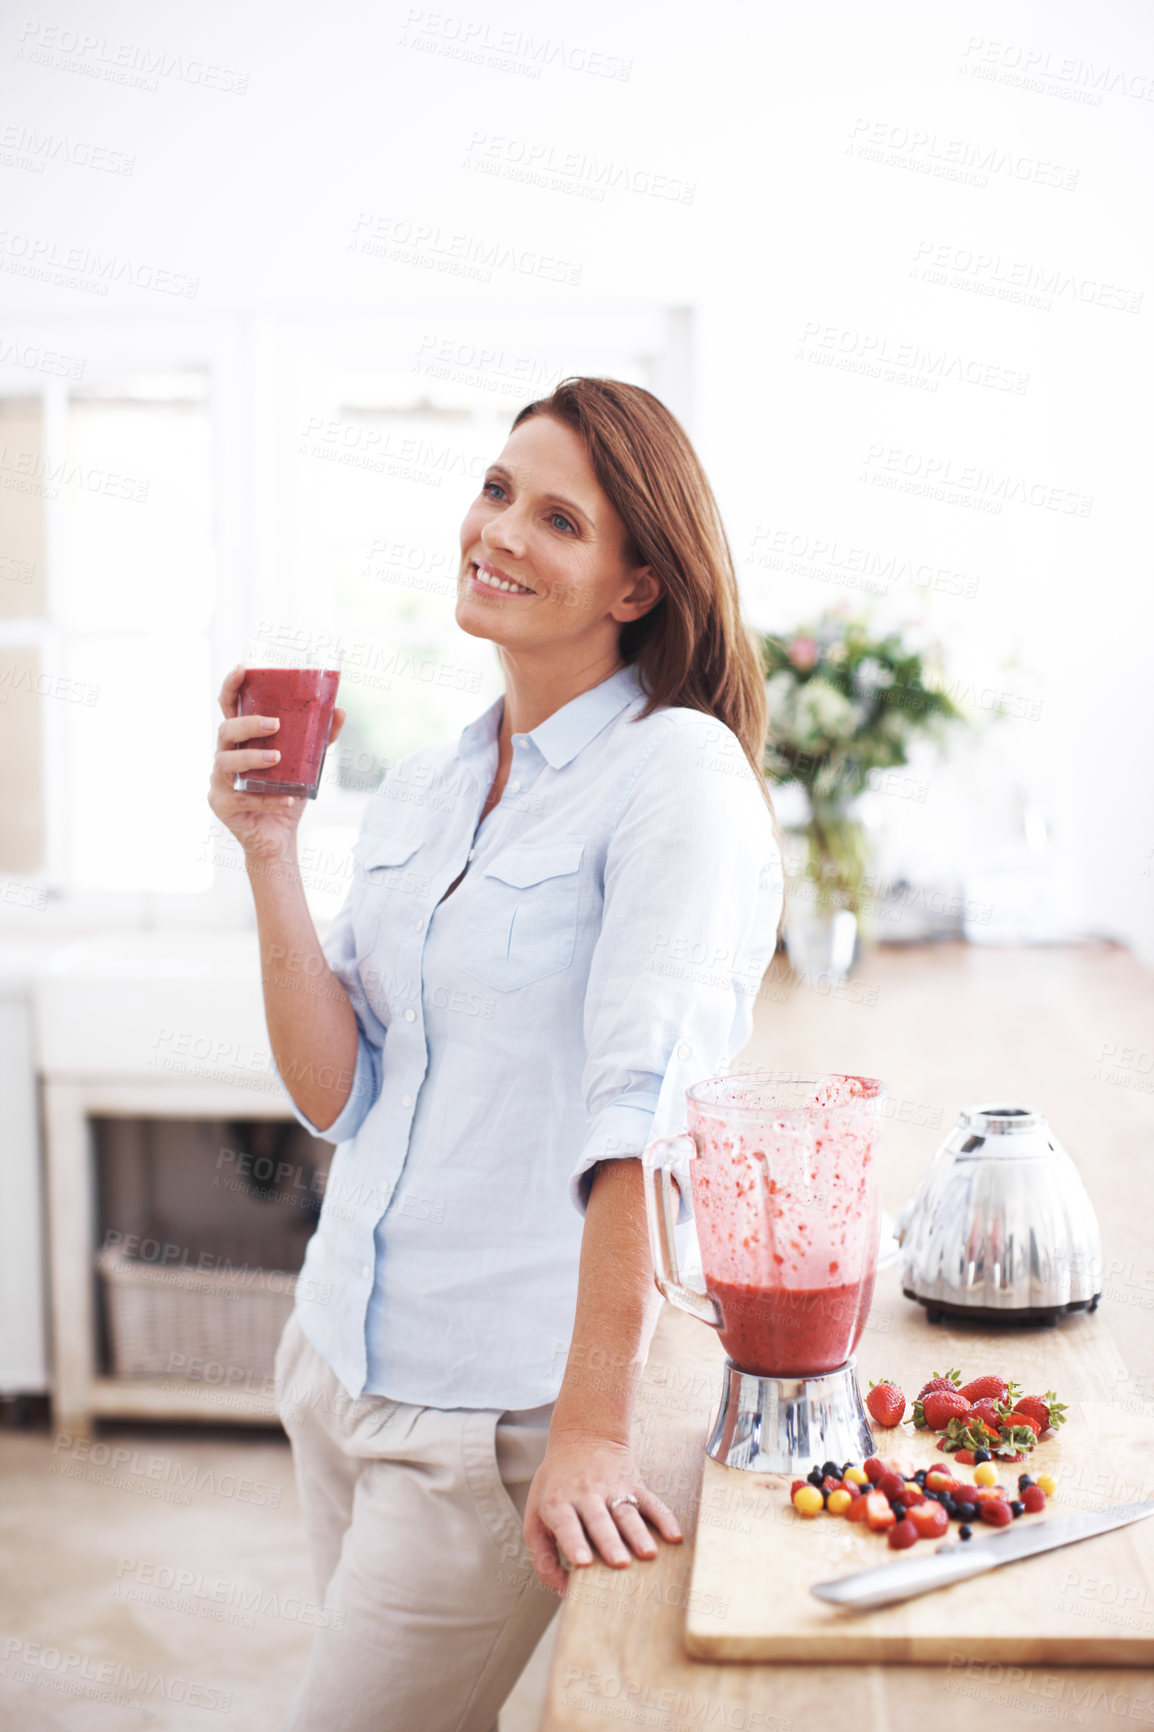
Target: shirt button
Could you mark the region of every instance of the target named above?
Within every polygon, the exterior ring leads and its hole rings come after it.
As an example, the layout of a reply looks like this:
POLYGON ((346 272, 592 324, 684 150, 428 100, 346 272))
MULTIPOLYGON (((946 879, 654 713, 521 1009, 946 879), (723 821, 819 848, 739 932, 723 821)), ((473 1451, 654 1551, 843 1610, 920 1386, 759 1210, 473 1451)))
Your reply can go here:
POLYGON ((368 1279, 371 1274, 371 1270, 370 1266, 366 1264, 367 1265, 362 1265, 361 1272, 362 1277, 368 1279))
POLYGON ((522 736, 518 736, 514 738, 516 747, 524 748, 528 742, 526 737, 522 736))
POLYGON ((421 931, 424 925, 424 918, 419 916, 414 919, 414 931, 419 932, 421 931))
POLYGON ((520 790, 521 784, 519 780, 511 780, 508 785, 509 791, 514 793, 520 790))
POLYGON ((407 1022, 411 1022, 415 1021, 415 1012, 411 1009, 407 1009, 404 1013, 404 1017, 407 1022))
POLYGON ((468 853, 467 859, 471 861, 474 857, 476 851, 475 848, 471 848, 468 853))
POLYGON ((413 1098, 411 1094, 405 1093, 402 1098, 403 1105, 409 1108, 412 1104, 413 1098))

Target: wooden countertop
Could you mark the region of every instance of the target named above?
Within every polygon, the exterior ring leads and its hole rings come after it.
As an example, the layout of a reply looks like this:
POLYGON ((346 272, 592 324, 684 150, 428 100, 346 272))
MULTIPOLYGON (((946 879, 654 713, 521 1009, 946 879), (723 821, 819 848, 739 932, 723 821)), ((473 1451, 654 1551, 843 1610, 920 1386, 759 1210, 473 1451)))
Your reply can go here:
MULTIPOLYGON (((1115 1398, 1154 1418, 1154 975, 1125 950, 1110 946, 998 949, 955 945, 875 949, 845 986, 832 993, 797 986, 779 960, 766 976, 745 1061, 752 1065, 878 1075, 888 1083, 890 1109, 881 1157, 883 1203, 896 1215, 962 1106, 999 1094, 1040 1108, 1079 1167, 1101 1222, 1105 1268, 1102 1307, 1128 1375, 1115 1398)), ((675 1509, 686 1537, 682 1546, 661 1546, 657 1560, 616 1571, 599 1563, 574 1575, 561 1611, 541 1732, 572 1732, 620 1723, 676 1732, 716 1727, 746 1732, 959 1732, 982 1723, 1009 1732, 1054 1721, 1097 1728, 1154 1723, 1154 1673, 1115 1669, 1010 1668, 996 1663, 951 1666, 707 1664, 690 1661, 681 1645, 706 1432, 717 1399, 723 1355, 713 1331, 666 1304, 655 1335, 635 1414, 634 1444, 645 1479, 675 1509)), ((922 1317, 891 1281, 883 1282, 858 1357, 876 1377, 887 1331, 922 1317)), ((937 1332, 925 1323, 927 1363, 935 1358, 937 1332)), ((1090 1599, 1091 1611, 1109 1617, 1108 1594, 1090 1599)))

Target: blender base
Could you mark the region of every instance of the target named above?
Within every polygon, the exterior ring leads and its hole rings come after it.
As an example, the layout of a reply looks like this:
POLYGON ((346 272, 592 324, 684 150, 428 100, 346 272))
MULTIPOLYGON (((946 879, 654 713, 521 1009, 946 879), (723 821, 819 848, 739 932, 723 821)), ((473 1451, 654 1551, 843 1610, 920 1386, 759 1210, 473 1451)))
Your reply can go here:
POLYGON ((726 1358, 721 1402, 706 1446, 707 1455, 724 1466, 769 1473, 805 1472, 827 1460, 862 1462, 874 1453, 875 1445, 855 1376, 856 1359, 852 1356, 844 1365, 826 1374, 804 1378, 773 1377, 743 1372, 726 1358))

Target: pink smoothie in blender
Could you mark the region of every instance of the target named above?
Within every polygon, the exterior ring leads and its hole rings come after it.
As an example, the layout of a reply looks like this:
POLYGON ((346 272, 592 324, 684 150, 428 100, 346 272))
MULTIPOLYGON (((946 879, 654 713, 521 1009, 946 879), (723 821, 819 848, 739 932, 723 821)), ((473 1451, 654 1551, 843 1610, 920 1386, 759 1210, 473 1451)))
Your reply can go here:
MULTIPOLYGON (((706 1080, 687 1091, 688 1138, 664 1140, 685 1149, 706 1293, 687 1309, 713 1323, 732 1363, 746 1373, 778 1376, 816 1376, 847 1363, 862 1333, 874 1291, 879 1237, 879 1201, 873 1160, 885 1087, 875 1079, 833 1075, 801 1077, 762 1073, 706 1080)), ((686 1292, 675 1275, 667 1295, 677 1304, 686 1292)), ((657 1152, 647 1162, 653 1174, 665 1163, 657 1152)), ((666 1271, 658 1260, 659 1286, 666 1271)))
POLYGON ((880 1221, 875 1159, 885 1088, 877 1079, 839 1075, 799 1076, 762 1072, 707 1079, 686 1092, 687 1135, 655 1140, 644 1151, 647 1209, 657 1285, 669 1301, 716 1328, 727 1356, 722 1397, 706 1453, 727 1465, 781 1473, 823 1459, 861 1459, 873 1449, 852 1359, 868 1316, 876 1279, 880 1221), (674 1180, 679 1191, 690 1190, 705 1291, 685 1285, 678 1266, 674 1180))
POLYGON ((687 1118, 701 1157, 691 1164, 692 1193, 706 1286, 721 1311, 720 1339, 731 1361, 742 1370, 759 1374, 816 1375, 845 1364, 861 1337, 874 1291, 879 1235, 878 1199, 872 1164, 880 1086, 872 1079, 836 1076, 789 1091, 804 1098, 767 1104, 737 1078, 728 1087, 690 1091, 687 1118))

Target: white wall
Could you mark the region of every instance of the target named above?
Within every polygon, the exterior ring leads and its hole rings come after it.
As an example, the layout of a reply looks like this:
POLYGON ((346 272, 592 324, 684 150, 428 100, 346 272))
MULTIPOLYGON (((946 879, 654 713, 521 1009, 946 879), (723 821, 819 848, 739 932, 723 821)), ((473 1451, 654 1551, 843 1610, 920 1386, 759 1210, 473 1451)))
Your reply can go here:
POLYGON ((931 595, 900 575, 877 602, 878 617, 924 620, 943 638, 954 677, 1012 711, 956 772, 928 766, 929 797, 884 814, 928 870, 963 869, 1007 841, 1018 797, 1040 808, 1067 878, 1058 900, 1075 926, 1121 933, 1154 960, 1148 644, 1154 616, 1148 535, 1152 282, 1149 208, 1154 110, 1154 14, 1143 4, 977 4, 940 11, 914 4, 631 8, 508 3, 456 12, 412 5, 157 6, 36 2, 4 26, 0 70, 5 88, 0 313, 9 336, 35 316, 129 319, 312 308, 377 310, 418 303, 446 343, 484 307, 692 306, 698 348, 692 426, 722 501, 755 619, 781 629, 828 600, 862 595, 834 581, 861 548, 945 586, 931 595), (816 579, 758 562, 781 533, 838 549, 818 556, 816 579), (1029 491, 993 513, 974 508, 973 471, 1029 491), (500 247, 489 282, 432 267, 477 260, 500 247), (585 158, 613 165, 603 199, 589 198, 585 158), (31 256, 57 272, 73 248, 78 276, 54 281, 26 273, 31 256), (97 146, 133 160, 120 175, 83 164, 97 146), (899 487, 945 478, 963 491, 942 499, 899 487), (478 163, 519 173, 531 159, 546 185, 479 171, 478 163), (1035 282, 1036 306, 1008 298, 1022 276, 1035 282), (939 247, 957 268, 929 278, 939 247), (44 145, 43 173, 18 165, 44 145), (949 359, 940 377, 914 351, 949 359), (159 270, 185 297, 149 286, 159 270))

